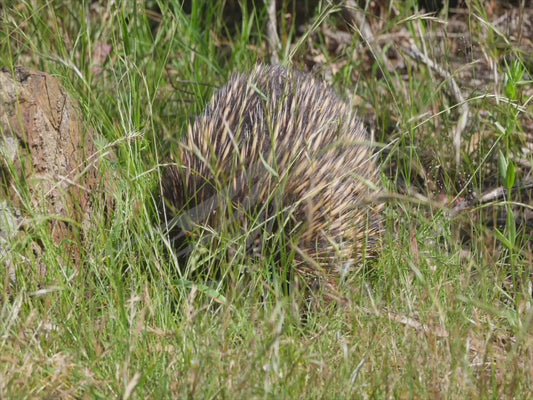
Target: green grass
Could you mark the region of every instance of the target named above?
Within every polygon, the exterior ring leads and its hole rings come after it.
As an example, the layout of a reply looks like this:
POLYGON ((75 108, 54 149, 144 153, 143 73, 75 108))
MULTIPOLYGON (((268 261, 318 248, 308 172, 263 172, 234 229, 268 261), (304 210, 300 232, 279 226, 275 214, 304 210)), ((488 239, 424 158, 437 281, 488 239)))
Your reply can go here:
POLYGON ((527 201, 517 196, 488 206, 476 206, 452 219, 441 203, 501 185, 507 187, 527 178, 532 156, 521 151, 530 134, 523 123, 532 117, 529 48, 525 51, 492 24, 483 1, 469 1, 466 25, 471 38, 462 53, 435 39, 448 17, 437 20, 413 14, 413 2, 390 1, 389 14, 377 19, 368 15, 375 36, 406 34, 446 71, 474 70, 476 60, 483 56, 495 64, 497 80, 484 79, 486 66, 464 76, 453 74, 471 111, 461 142, 461 162, 458 166, 451 136, 460 115, 446 81, 425 64, 411 60, 393 39, 385 46, 365 42, 344 24, 338 7, 322 5, 309 15, 303 32, 290 17, 294 3, 284 2, 284 14, 278 14, 281 62, 305 69, 312 64, 344 97, 360 96, 359 113, 371 121, 378 142, 382 143, 383 184, 397 197, 386 204, 386 231, 379 259, 361 266, 340 285, 345 304, 324 304, 305 312, 306 304, 271 275, 273 260, 252 261, 244 255, 245 237, 222 231, 211 241, 194 244, 187 268, 180 268, 156 226, 160 168, 172 153, 192 116, 200 113, 213 92, 234 71, 248 70, 257 62, 270 62, 266 39, 266 9, 242 7, 242 18, 199 0, 185 13, 179 1, 113 2, 63 1, 6 1, 0 10, 0 65, 25 65, 53 74, 79 103, 86 123, 92 126, 101 156, 101 173, 109 182, 108 196, 115 202, 115 212, 107 216, 103 204, 93 215, 93 224, 82 241, 83 257, 75 262, 61 257, 64 249, 53 242, 47 225, 35 210, 32 229, 12 239, 15 278, 7 268, 0 268, 0 398, 532 398, 533 389, 533 324, 530 231, 515 228, 511 212, 506 226, 492 227, 493 213, 527 201), (350 41, 333 49, 330 32, 349 33, 350 41), (395 54, 405 57, 395 69, 386 69, 383 50, 389 61, 397 62, 395 54), (112 45, 110 56, 99 59, 97 48, 112 45), (41 262, 48 268, 45 276, 35 270, 41 262), (38 242, 42 251, 36 255, 32 242, 38 242), (112 148, 115 157, 104 156, 112 148))

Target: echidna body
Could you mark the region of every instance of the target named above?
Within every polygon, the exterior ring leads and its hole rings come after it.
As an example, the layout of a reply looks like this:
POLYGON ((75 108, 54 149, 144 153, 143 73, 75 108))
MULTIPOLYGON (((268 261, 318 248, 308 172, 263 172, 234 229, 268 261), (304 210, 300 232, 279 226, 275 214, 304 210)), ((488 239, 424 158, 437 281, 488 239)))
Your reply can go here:
POLYGON ((235 75, 215 94, 202 115, 198 116, 190 126, 176 156, 176 163, 165 170, 163 180, 164 214, 181 231, 191 231, 195 225, 216 227, 228 223, 238 224, 244 232, 253 231, 253 225, 268 229, 271 220, 283 215, 291 229, 286 230, 301 262, 295 267, 307 275, 319 266, 322 271, 336 273, 374 253, 381 229, 381 206, 376 200, 379 183, 379 170, 363 125, 349 105, 325 84, 305 73, 276 66, 258 66, 249 73, 235 75))

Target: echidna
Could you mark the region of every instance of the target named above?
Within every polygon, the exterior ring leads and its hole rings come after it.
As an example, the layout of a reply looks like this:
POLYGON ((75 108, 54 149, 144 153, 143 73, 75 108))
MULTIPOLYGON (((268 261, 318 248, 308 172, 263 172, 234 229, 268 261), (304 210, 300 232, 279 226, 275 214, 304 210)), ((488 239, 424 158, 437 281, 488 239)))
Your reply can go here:
POLYGON ((306 73, 277 66, 258 65, 249 74, 237 74, 213 96, 204 113, 194 120, 179 148, 174 164, 166 168, 163 177, 164 214, 169 230, 188 232, 196 225, 218 227, 222 224, 236 224, 245 232, 253 232, 253 240, 259 239, 261 229, 272 229, 271 221, 284 225, 283 229, 297 254, 296 270, 306 275, 313 274, 318 269, 335 275, 374 253, 381 231, 381 205, 376 200, 379 184, 379 170, 363 125, 350 106, 325 84, 306 73))

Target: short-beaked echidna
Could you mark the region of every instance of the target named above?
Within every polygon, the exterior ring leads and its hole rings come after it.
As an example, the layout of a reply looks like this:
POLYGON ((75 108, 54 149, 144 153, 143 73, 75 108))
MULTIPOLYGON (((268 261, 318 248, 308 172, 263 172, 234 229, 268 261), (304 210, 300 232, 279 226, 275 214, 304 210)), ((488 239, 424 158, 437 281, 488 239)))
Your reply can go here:
POLYGON ((286 225, 283 229, 296 253, 296 270, 307 275, 316 269, 337 274, 375 252, 381 229, 381 206, 377 200, 379 188, 379 169, 364 127, 348 103, 342 100, 329 86, 306 73, 278 66, 258 65, 249 73, 235 75, 215 94, 203 113, 191 123, 175 157, 176 162, 165 169, 163 179, 164 216, 169 230, 182 232, 192 231, 194 226, 210 226, 216 228, 223 224, 237 224, 243 232, 252 232, 255 240, 260 236, 257 230, 271 229, 273 220, 286 225))

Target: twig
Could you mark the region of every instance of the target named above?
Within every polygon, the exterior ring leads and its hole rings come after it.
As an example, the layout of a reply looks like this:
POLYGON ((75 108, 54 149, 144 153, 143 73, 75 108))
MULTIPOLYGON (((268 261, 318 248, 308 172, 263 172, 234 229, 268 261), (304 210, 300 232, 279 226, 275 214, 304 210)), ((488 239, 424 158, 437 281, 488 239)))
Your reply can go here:
MULTIPOLYGON (((491 189, 476 197, 472 199, 462 201, 452 208, 450 215, 451 219, 455 217, 465 210, 475 206, 486 204, 497 200, 501 200, 509 197, 509 191, 501 186, 494 189, 491 189)), ((517 185, 511 189, 511 193, 515 193, 533 189, 533 181, 526 181, 517 185)))
MULTIPOLYGON (((449 331, 441 324, 430 325, 424 324, 417 320, 404 315, 399 314, 386 309, 381 310, 375 309, 363 308, 362 310, 368 315, 373 315, 379 318, 387 318, 391 321, 405 326, 414 330, 419 333, 426 335, 431 335, 436 338, 446 340, 452 336, 449 331)), ((486 340, 481 340, 476 337, 466 336, 465 339, 468 345, 468 350, 474 353, 489 355, 495 360, 504 361, 508 359, 508 352, 496 343, 490 343, 491 350, 490 355, 487 351, 488 343, 486 340)), ((510 337, 511 341, 516 338, 510 337)))
POLYGON ((279 57, 278 53, 281 49, 281 45, 279 37, 277 31, 276 8, 276 0, 270 0, 268 3, 268 14, 267 33, 271 54, 271 62, 275 64, 279 63, 279 57))

